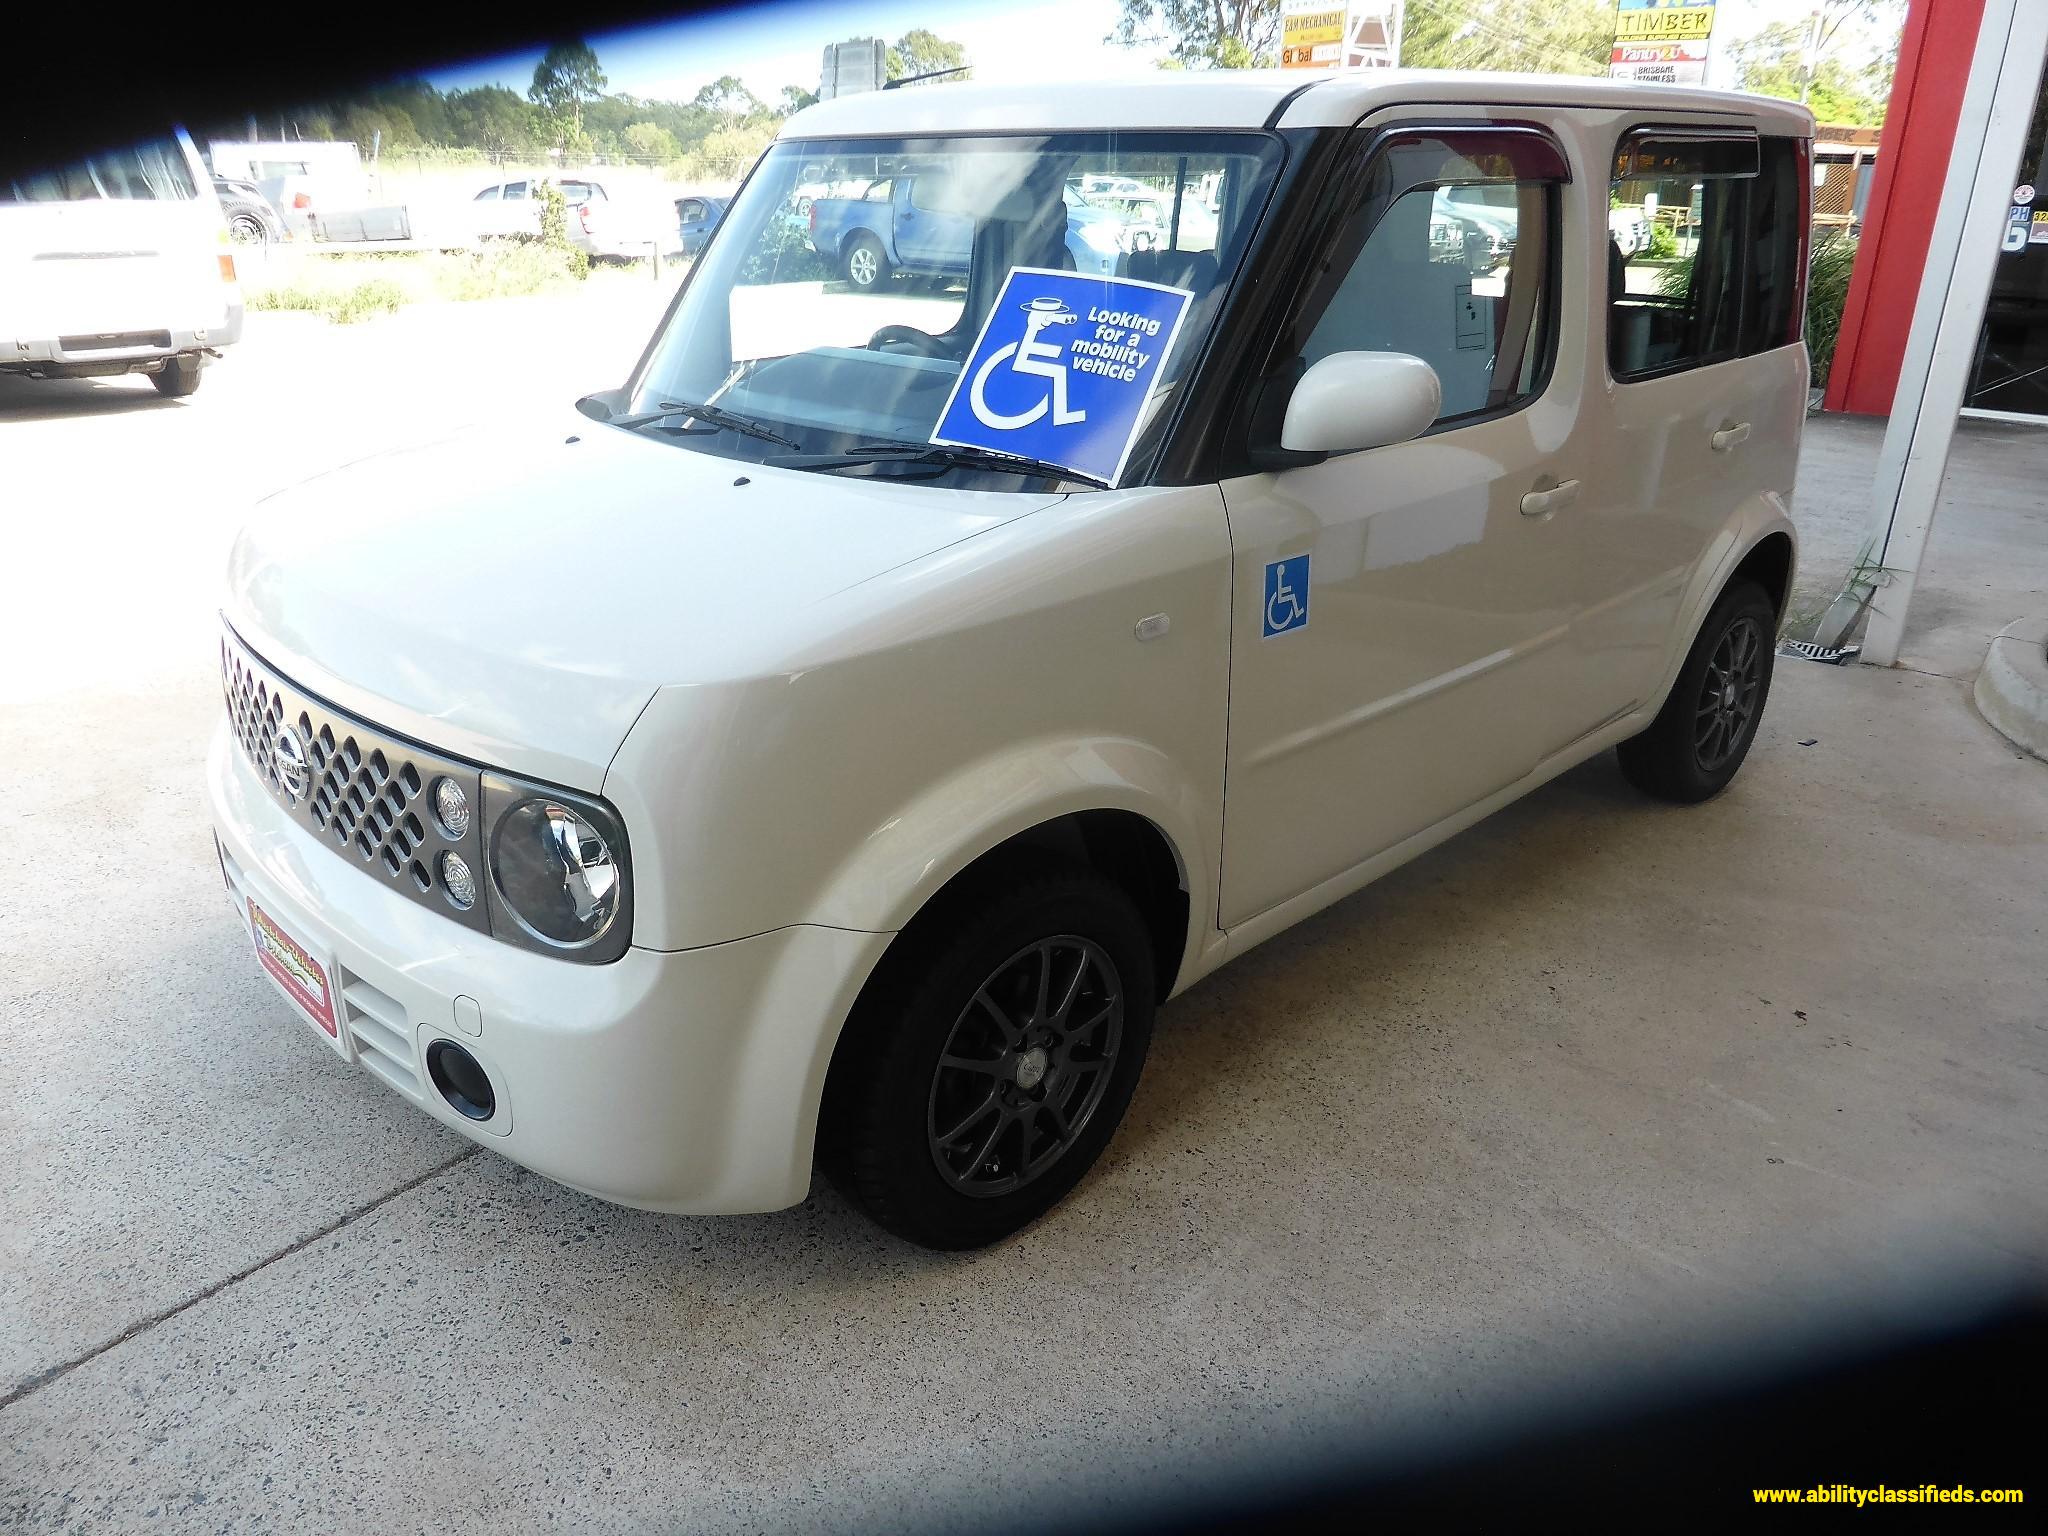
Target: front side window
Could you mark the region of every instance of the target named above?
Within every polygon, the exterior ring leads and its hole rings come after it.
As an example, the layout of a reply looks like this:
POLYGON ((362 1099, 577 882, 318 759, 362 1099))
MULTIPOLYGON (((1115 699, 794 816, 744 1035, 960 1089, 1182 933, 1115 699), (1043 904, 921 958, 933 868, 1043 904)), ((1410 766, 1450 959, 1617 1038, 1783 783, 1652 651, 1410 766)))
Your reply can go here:
POLYGON ((494 200, 499 200, 501 191, 499 186, 493 185, 476 194, 475 200, 479 201, 494 200))
POLYGON ((1736 354, 1744 301, 1742 287, 1751 185, 1758 176, 1759 148, 1754 134, 1693 135, 1659 130, 1626 136, 1617 151, 1609 202, 1609 348, 1611 372, 1619 379, 1646 377, 1724 360, 1736 354))
MULTIPOLYGON (((811 462, 875 446, 927 447, 999 292, 1015 268, 1055 269, 1102 281, 1101 317, 1120 312, 1118 278, 1185 290, 1193 296, 1167 350, 1149 359, 1157 378, 1121 463, 1122 484, 1142 475, 1212 327, 1275 181, 1283 151, 1276 137, 1253 130, 789 142, 772 147, 730 207, 633 388, 629 410, 640 415, 674 401, 719 407, 729 429, 707 432, 703 422, 670 435, 678 447, 842 473, 903 474, 955 483, 988 483, 985 464, 971 481, 905 461, 811 462), (1122 176, 1148 191, 1140 218, 1078 194, 1089 176, 1122 176), (731 427, 735 415, 785 442, 731 427)), ((1108 371, 1094 356, 1074 366, 1108 371)))
POLYGON ((1557 297, 1553 238, 1566 171, 1561 152, 1534 131, 1445 130, 1435 134, 1399 137, 1380 152, 1357 210, 1338 239, 1332 269, 1342 273, 1298 353, 1302 368, 1340 351, 1386 351, 1419 357, 1435 370, 1443 388, 1439 423, 1513 408, 1536 396, 1548 374, 1557 297))

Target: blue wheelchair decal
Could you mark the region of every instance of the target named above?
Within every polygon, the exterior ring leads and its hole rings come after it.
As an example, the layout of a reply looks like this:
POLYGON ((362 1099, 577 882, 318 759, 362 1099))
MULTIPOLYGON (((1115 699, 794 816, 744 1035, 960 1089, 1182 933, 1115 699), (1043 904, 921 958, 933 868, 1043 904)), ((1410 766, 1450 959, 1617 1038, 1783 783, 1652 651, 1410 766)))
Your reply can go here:
POLYGON ((1191 291, 1125 278, 1086 277, 1068 272, 1019 267, 1010 271, 930 437, 934 443, 981 448, 1041 460, 1113 484, 1119 477, 1190 302, 1191 291))
POLYGON ((1265 565, 1264 602, 1262 617, 1262 638, 1270 638, 1305 626, 1309 623, 1310 555, 1302 554, 1265 565))

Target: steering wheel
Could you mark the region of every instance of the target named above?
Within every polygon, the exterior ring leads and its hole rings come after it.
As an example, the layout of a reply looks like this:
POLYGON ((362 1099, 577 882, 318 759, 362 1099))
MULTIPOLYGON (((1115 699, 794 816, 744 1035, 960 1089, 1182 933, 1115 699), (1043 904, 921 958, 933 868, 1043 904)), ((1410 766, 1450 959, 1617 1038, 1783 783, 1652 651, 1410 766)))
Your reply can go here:
POLYGON ((936 358, 952 356, 946 340, 911 326, 900 324, 888 324, 875 331, 866 346, 870 350, 880 350, 888 344, 903 344, 919 355, 936 358))

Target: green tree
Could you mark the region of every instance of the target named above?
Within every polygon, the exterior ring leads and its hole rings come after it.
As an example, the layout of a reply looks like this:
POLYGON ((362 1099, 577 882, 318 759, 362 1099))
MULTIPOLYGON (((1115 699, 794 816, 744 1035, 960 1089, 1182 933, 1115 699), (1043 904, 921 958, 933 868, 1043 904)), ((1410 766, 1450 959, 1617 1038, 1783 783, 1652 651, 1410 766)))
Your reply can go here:
POLYGON ((347 138, 356 143, 365 157, 369 156, 375 147, 381 151, 418 147, 421 141, 409 115, 399 108, 384 108, 371 105, 359 105, 350 108, 344 115, 342 126, 347 138))
POLYGON ((499 160, 531 153, 537 137, 534 111, 530 104, 508 88, 494 85, 450 93, 445 102, 454 144, 476 148, 499 160))
POLYGON ((607 81, 592 50, 581 41, 556 44, 548 49, 535 69, 528 96, 548 121, 551 129, 560 140, 582 137, 582 117, 585 106, 598 98, 607 81))
POLYGON ((1248 68, 1277 64, 1280 29, 1279 0, 1120 0, 1122 14, 1107 41, 1127 48, 1167 46, 1170 59, 1182 67, 1248 68))
POLYGON ((787 116, 816 103, 818 99, 817 94, 797 85, 786 85, 782 90, 779 105, 777 110, 780 116, 787 116))
POLYGON ((712 115, 719 129, 730 130, 766 114, 766 108, 737 76, 725 75, 699 90, 692 103, 712 115))
POLYGON ((890 81, 910 80, 944 71, 964 69, 963 73, 946 75, 947 80, 971 79, 964 46, 941 38, 927 29, 917 28, 909 31, 888 49, 885 57, 887 77, 890 81))
POLYGON ((1512 7, 1493 0, 1409 0, 1403 24, 1401 55, 1402 67, 1595 75, 1605 75, 1609 66, 1614 35, 1615 7, 1611 0, 1523 0, 1512 7))
POLYGON ((628 126, 619 137, 626 151, 642 163, 667 163, 680 157, 681 147, 675 136, 667 130, 651 122, 638 122, 628 126))
POLYGON ((1739 89, 1808 103, 1821 122, 1856 124, 1880 124, 1888 100, 1896 57, 1896 12, 1875 0, 1838 0, 1817 9, 1809 21, 1776 22, 1733 46, 1739 89))

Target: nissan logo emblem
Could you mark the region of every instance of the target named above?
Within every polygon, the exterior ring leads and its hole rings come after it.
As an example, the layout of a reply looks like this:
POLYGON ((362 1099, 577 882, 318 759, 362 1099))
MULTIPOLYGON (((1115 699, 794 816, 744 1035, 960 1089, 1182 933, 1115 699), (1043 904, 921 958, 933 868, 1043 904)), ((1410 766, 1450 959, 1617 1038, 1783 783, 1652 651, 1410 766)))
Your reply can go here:
POLYGON ((310 787, 311 776, 306 746, 297 729, 289 723, 279 726, 274 739, 274 750, 276 773, 280 785, 291 801, 296 802, 304 797, 310 787))

